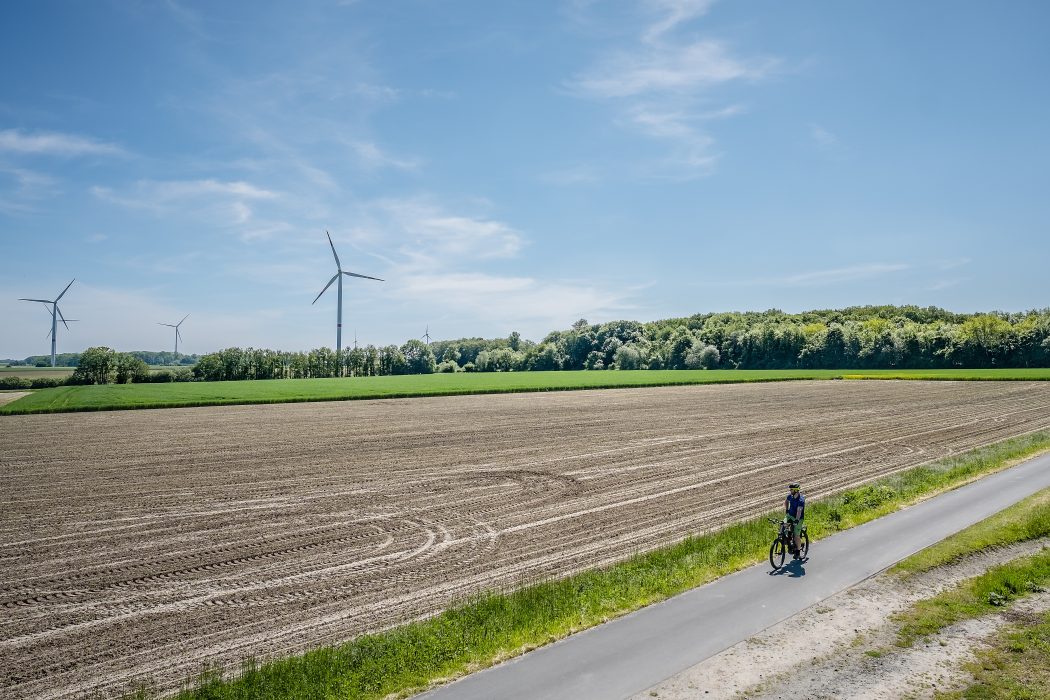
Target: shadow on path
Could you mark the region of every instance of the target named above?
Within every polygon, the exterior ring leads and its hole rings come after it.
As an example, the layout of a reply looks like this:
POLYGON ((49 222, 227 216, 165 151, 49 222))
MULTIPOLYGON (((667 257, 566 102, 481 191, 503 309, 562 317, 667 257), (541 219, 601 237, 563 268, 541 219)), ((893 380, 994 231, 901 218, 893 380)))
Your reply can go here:
POLYGON ((806 575, 806 571, 804 567, 804 562, 808 561, 808 556, 804 559, 800 560, 791 560, 778 570, 770 571, 769 576, 780 576, 785 575, 791 578, 799 578, 806 575))

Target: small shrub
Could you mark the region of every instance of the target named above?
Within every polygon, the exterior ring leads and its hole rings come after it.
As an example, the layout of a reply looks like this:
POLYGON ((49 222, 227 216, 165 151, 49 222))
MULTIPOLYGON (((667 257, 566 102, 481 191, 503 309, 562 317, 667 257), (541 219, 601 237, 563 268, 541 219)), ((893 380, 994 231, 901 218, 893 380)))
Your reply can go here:
POLYGON ((157 371, 151 373, 148 380, 151 383, 169 383, 175 381, 175 374, 171 371, 166 369, 157 371))

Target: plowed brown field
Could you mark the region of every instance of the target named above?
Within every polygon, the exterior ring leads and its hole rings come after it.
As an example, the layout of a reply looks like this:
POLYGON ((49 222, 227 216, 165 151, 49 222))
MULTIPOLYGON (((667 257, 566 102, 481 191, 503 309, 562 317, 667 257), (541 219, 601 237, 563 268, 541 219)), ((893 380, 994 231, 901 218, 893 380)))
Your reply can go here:
POLYGON ((161 688, 172 688, 206 662, 236 663, 242 656, 292 653, 428 614, 477 589, 504 587, 602 564, 777 506, 787 480, 800 479, 813 497, 958 451, 1050 426, 1050 383, 821 381, 760 384, 7 417, 0 418, 0 697, 64 697, 122 688, 129 681, 152 675, 161 688))

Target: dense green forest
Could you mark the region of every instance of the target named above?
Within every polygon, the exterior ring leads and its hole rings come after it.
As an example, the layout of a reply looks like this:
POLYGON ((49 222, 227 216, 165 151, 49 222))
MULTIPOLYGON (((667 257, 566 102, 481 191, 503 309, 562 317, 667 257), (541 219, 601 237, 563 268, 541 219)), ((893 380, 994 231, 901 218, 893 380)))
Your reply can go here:
POLYGON ((537 344, 515 333, 499 339, 466 338, 425 343, 413 339, 401 346, 368 347, 345 350, 339 358, 330 348, 291 353, 270 350, 231 348, 202 356, 193 371, 198 379, 213 380, 382 375, 466 371, 591 370, 620 369, 855 369, 1001 368, 1050 366, 1050 309, 1018 313, 957 314, 939 308, 876 306, 788 314, 778 311, 706 314, 651 322, 617 321, 595 325, 581 319, 569 329, 551 332, 537 344))

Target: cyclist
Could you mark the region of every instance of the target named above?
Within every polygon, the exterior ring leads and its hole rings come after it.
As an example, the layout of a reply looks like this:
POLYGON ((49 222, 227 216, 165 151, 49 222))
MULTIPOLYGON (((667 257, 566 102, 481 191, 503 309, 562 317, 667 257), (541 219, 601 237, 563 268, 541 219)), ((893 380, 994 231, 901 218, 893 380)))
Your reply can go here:
POLYGON ((797 560, 801 558, 801 543, 800 534, 804 521, 805 501, 805 497, 800 490, 800 484, 796 482, 789 484, 789 493, 785 500, 785 506, 786 516, 785 520, 793 524, 793 543, 794 545, 793 558, 797 560))

